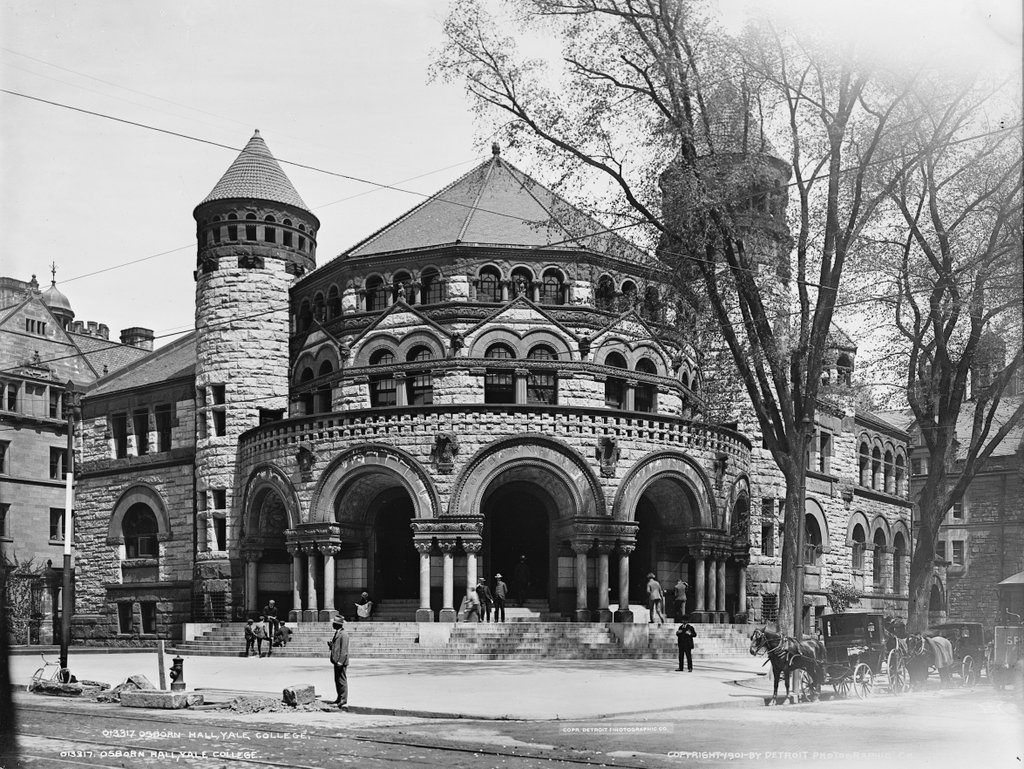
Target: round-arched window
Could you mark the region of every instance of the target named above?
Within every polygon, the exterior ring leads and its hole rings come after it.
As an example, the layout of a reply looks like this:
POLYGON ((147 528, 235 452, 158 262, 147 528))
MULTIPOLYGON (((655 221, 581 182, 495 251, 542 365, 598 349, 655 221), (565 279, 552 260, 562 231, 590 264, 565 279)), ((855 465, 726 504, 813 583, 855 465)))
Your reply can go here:
MULTIPOLYGON (((504 404, 515 403, 514 370, 508 366, 499 368, 488 368, 485 373, 485 403, 504 404)), ((508 345, 501 343, 496 343, 487 348, 485 352, 485 358, 495 361, 516 359, 515 351, 508 345)))
POLYGON ((558 358, 554 349, 547 345, 537 345, 530 349, 527 357, 532 363, 529 369, 527 385, 527 402, 536 404, 553 405, 557 404, 557 398, 558 380, 557 371, 553 368, 542 367, 546 361, 553 366, 558 358))
MULTIPOLYGON (((407 404, 413 406, 432 405, 432 372, 428 369, 424 370, 411 370, 406 376, 407 404)), ((413 348, 407 355, 406 360, 410 363, 420 363, 425 364, 434 359, 433 351, 424 344, 413 348)))
MULTIPOLYGON (((371 406, 376 407, 393 406, 397 404, 397 387, 393 371, 372 376, 369 381, 371 406)), ((377 350, 370 355, 369 366, 392 366, 395 362, 395 355, 393 351, 385 348, 377 350)))
POLYGON ((131 506, 126 513, 122 522, 122 534, 125 546, 125 554, 128 559, 141 558, 158 558, 158 524, 155 514, 147 504, 140 502, 131 506))
POLYGON ((501 276, 497 268, 491 267, 485 267, 480 270, 478 281, 477 299, 482 302, 497 303, 501 301, 501 276))

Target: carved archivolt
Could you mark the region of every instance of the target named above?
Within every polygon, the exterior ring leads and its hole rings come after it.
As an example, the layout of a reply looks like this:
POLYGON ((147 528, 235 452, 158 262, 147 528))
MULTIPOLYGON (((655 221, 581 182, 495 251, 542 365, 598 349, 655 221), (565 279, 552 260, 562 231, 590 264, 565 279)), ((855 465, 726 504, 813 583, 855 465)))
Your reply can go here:
POLYGON ((258 537, 266 527, 261 523, 261 513, 268 494, 275 494, 281 502, 287 517, 285 528, 292 528, 301 522, 300 506, 293 486, 283 471, 271 464, 256 467, 250 476, 245 489, 242 508, 245 512, 244 525, 244 537, 258 537))
POLYGON ((412 501, 416 518, 433 518, 439 505, 436 491, 427 473, 417 460, 406 452, 390 446, 369 444, 344 452, 334 459, 320 478, 311 501, 311 521, 321 522, 334 521, 334 505, 336 497, 348 483, 366 474, 385 474, 390 476, 407 491, 412 501))
POLYGON ((573 510, 559 510, 562 517, 591 517, 607 515, 603 496, 598 480, 583 458, 568 446, 555 439, 538 434, 529 433, 493 444, 481 450, 473 457, 459 476, 454 488, 447 515, 481 515, 482 502, 490 484, 502 473, 515 468, 533 467, 563 485, 570 498, 573 510))
POLYGON ((619 487, 612 509, 612 516, 615 520, 624 521, 633 520, 640 498, 649 486, 658 480, 667 478, 679 481, 691 492, 696 501, 696 511, 699 521, 694 524, 701 527, 713 527, 716 518, 714 496, 711 485, 705 473, 695 461, 681 452, 668 451, 648 455, 631 469, 619 487))

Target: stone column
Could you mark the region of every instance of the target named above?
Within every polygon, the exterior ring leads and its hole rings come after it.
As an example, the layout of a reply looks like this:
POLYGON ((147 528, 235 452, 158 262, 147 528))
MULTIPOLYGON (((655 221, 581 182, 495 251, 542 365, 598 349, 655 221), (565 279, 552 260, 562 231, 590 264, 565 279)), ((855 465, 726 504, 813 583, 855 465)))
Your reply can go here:
POLYGON ((635 411, 635 397, 637 382, 632 380, 626 380, 625 385, 625 410, 630 411, 635 411))
POLYGON ((574 542, 571 546, 575 556, 576 609, 575 616, 577 622, 589 622, 591 618, 587 605, 587 555, 592 546, 592 542, 574 542))
POLYGON ((400 407, 408 405, 407 376, 404 372, 399 372, 394 375, 396 386, 396 405, 400 407))
POLYGON ((477 583, 478 571, 478 554, 481 550, 482 546, 482 542, 478 541, 468 541, 463 540, 462 547, 466 553, 467 561, 466 577, 467 589, 471 587, 475 588, 477 583))
POLYGON ((303 621, 314 622, 318 620, 318 597, 316 585, 316 545, 311 544, 303 547, 303 550, 306 555, 306 567, 307 589, 306 602, 303 613, 303 621))
POLYGON ((528 378, 529 372, 527 369, 517 369, 514 370, 514 383, 515 403, 520 404, 526 404, 528 400, 527 393, 528 378))
POLYGON ((717 605, 717 559, 712 558, 707 561, 706 594, 706 610, 709 612, 715 612, 717 605))
POLYGON ((705 610, 705 560, 704 553, 699 552, 695 558, 695 578, 696 582, 694 589, 696 602, 695 611, 702 614, 705 610))
POLYGON ((746 574, 747 567, 745 563, 738 563, 738 611, 743 614, 747 614, 746 574))
POLYGON ((596 546, 597 554, 597 622, 612 622, 612 614, 609 608, 609 554, 613 548, 612 544, 601 543, 596 546))
POLYGON ((629 557, 635 548, 635 544, 619 544, 619 607, 614 617, 615 622, 628 623, 633 623, 633 616, 629 606, 629 557))
POLYGON ((261 554, 257 551, 246 551, 245 556, 245 608, 248 613, 255 613, 258 609, 258 561, 261 554))
POLYGON ((335 594, 336 586, 335 559, 341 548, 341 543, 327 543, 321 545, 320 549, 323 559, 324 581, 324 608, 319 614, 320 621, 331 621, 338 613, 335 607, 335 594))
POLYGON ((415 547, 419 555, 419 607, 416 613, 416 622, 433 622, 434 616, 431 608, 430 593, 431 571, 430 556, 432 548, 432 542, 426 541, 414 542, 415 547))
POLYGON ((717 600, 716 611, 724 613, 726 609, 726 577, 725 570, 726 564, 724 558, 717 560, 717 600))
POLYGON ((287 619, 292 622, 302 621, 301 585, 302 565, 300 550, 297 546, 290 546, 288 549, 292 556, 291 576, 292 592, 292 608, 287 619))
POLYGON ((457 610, 454 606, 454 570, 453 553, 456 545, 455 541, 440 541, 438 546, 442 553, 443 563, 443 580, 442 601, 443 605, 439 617, 440 622, 455 622, 457 618, 457 610))

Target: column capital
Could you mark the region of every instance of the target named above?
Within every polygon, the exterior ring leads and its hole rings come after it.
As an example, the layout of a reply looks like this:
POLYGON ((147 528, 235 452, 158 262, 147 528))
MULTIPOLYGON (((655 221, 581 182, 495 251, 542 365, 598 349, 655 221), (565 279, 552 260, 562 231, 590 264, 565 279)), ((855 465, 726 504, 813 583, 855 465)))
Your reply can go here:
POLYGON ((620 554, 620 555, 628 557, 634 552, 635 548, 635 544, 622 544, 620 543, 617 548, 620 554))
POLYGON ((482 541, 478 540, 468 540, 463 539, 462 544, 463 550, 468 554, 478 554, 482 549, 482 541))
POLYGON ((615 544, 611 542, 602 542, 600 541, 593 545, 598 555, 609 555, 615 548, 615 544))
POLYGON ((290 555, 294 557, 302 554, 302 549, 300 545, 292 543, 286 544, 286 549, 290 555))
POLYGON ((246 548, 242 550, 242 556, 244 561, 252 563, 258 562, 262 559, 264 552, 262 548, 258 549, 246 548))
POLYGON ((339 554, 343 543, 337 542, 333 542, 331 543, 321 543, 319 546, 320 551, 326 556, 335 556, 339 554))
POLYGON ((308 542, 310 543, 300 543, 299 548, 301 552, 307 555, 311 555, 317 552, 318 548, 317 543, 308 542))
POLYGON ((586 555, 594 546, 594 541, 573 541, 570 545, 571 548, 576 555, 586 555))
POLYGON ((455 540, 439 540, 437 544, 443 555, 452 555, 455 549, 457 544, 455 540))
POLYGON ((420 555, 429 555, 433 549, 433 543, 430 539, 425 541, 414 541, 413 546, 420 555))

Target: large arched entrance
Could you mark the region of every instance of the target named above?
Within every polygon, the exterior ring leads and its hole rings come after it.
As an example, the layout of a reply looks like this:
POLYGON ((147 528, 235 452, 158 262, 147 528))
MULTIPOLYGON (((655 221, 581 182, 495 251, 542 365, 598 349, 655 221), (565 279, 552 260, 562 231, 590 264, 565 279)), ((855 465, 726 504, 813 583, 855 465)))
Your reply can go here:
POLYGON ((257 491, 253 501, 251 520, 254 527, 251 537, 262 544, 262 551, 256 566, 256 596, 247 600, 250 610, 257 610, 273 598, 279 609, 278 618, 287 617, 291 611, 301 609, 293 604, 291 569, 292 558, 285 546, 288 517, 284 501, 274 488, 264 487, 257 491))
POLYGON ((386 599, 415 599, 418 595, 418 554, 414 548, 410 524, 414 517, 413 502, 403 487, 393 487, 381 493, 370 506, 369 517, 372 522, 371 547, 372 578, 370 583, 371 595, 379 601, 386 599))
POLYGON ((485 570, 480 572, 491 585, 495 574, 500 573, 511 588, 513 600, 546 599, 551 601, 551 555, 549 523, 553 502, 550 495, 541 488, 527 481, 513 481, 499 484, 496 480, 494 490, 485 496, 483 510, 484 519, 482 565, 485 570))
MULTIPOLYGON (((689 584, 687 611, 695 609, 695 589, 696 582, 695 561, 687 556, 688 533, 691 528, 700 525, 701 519, 695 495, 681 478, 674 475, 662 475, 647 485, 637 502, 633 518, 638 524, 635 550, 630 559, 630 596, 633 603, 647 604, 647 574, 654 574, 665 590, 672 590, 680 578, 689 584)), ((612 559, 610 566, 610 584, 618 584, 618 559, 612 559)), ((666 599, 665 608, 670 615, 674 607, 674 601, 666 599)))

